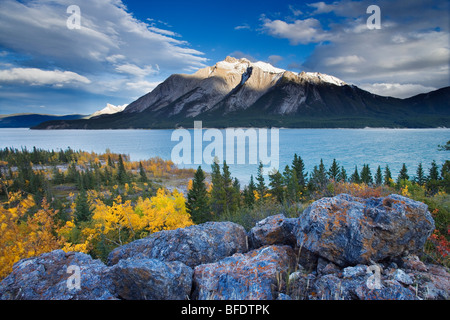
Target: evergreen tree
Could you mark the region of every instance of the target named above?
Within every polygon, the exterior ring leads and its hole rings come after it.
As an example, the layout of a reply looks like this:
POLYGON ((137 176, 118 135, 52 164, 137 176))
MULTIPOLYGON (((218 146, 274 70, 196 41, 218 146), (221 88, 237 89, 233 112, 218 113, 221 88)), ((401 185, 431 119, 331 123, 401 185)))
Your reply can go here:
POLYGON ((285 196, 285 197, 288 201, 295 202, 299 201, 299 196, 302 189, 300 188, 302 188, 298 182, 297 178, 298 176, 295 168, 290 168, 287 164, 283 173, 283 182, 286 187, 285 196))
POLYGON ((117 179, 118 183, 123 184, 127 183, 129 182, 129 178, 125 168, 124 163, 122 157, 123 156, 119 154, 118 162, 117 167, 118 165, 117 179))
POLYGON ((259 201, 263 201, 264 197, 266 194, 267 189, 265 183, 263 173, 263 166, 262 162, 260 162, 258 168, 257 176, 256 178, 257 182, 256 189, 257 192, 259 197, 259 201))
POLYGON ((342 166, 340 172, 338 180, 343 182, 347 182, 348 177, 345 169, 344 166, 342 166))
POLYGON ((194 175, 192 187, 188 192, 187 196, 186 207, 187 212, 191 215, 193 222, 197 224, 203 223, 211 220, 211 209, 209 203, 209 199, 207 190, 205 182, 205 176, 204 172, 200 165, 194 175))
POLYGON ((304 163, 301 157, 296 154, 294 154, 294 159, 292 163, 292 169, 295 169, 296 174, 296 178, 301 188, 304 188, 307 184, 307 180, 306 182, 307 173, 305 172, 305 168, 304 163))
POLYGON ((404 162, 397 178, 397 184, 399 184, 404 180, 409 180, 409 175, 407 173, 407 169, 405 164, 404 162))
POLYGON ((224 197, 223 178, 220 170, 220 166, 217 159, 215 159, 211 166, 212 171, 211 176, 212 187, 211 192, 211 207, 214 212, 218 215, 222 214, 224 209, 223 202, 224 197))
POLYGON ((355 183, 359 183, 357 184, 361 183, 361 181, 357 167, 358 166, 355 166, 355 170, 353 174, 350 177, 350 182, 355 183))
POLYGON ((423 163, 419 163, 419 164, 416 171, 416 176, 414 181, 419 185, 424 185, 426 183, 426 179, 422 164, 423 163))
POLYGON ((254 205, 255 201, 255 197, 254 192, 256 190, 256 186, 254 182, 253 175, 251 175, 249 184, 244 189, 243 195, 244 197, 244 202, 245 206, 250 207, 250 208, 254 205))
POLYGON ((269 174, 269 186, 271 187, 270 191, 273 196, 275 197, 278 202, 282 203, 284 199, 284 195, 283 178, 282 174, 277 170, 269 174))
POLYGON ((378 166, 375 176, 375 184, 378 186, 382 185, 383 181, 383 177, 382 173, 381 166, 378 166))
POLYGON ((114 167, 114 165, 112 161, 111 157, 108 153, 107 164, 109 167, 114 167))
POLYGON ((75 201, 76 205, 75 210, 75 222, 78 224, 82 222, 86 222, 90 220, 91 214, 91 212, 90 207, 88 202, 86 190, 82 187, 78 194, 75 201))
POLYGON ((363 164, 363 168, 362 168, 360 176, 360 180, 361 182, 366 184, 369 185, 373 183, 373 178, 368 164, 363 164))
POLYGON ((390 169, 388 165, 386 165, 384 172, 384 184, 388 186, 391 184, 392 177, 390 169))
POLYGON ((310 189, 314 191, 318 191, 323 190, 326 186, 328 182, 326 170, 322 160, 321 158, 319 166, 314 166, 313 172, 309 181, 310 189))
POLYGON ((328 171, 328 175, 329 179, 336 181, 338 181, 340 176, 340 168, 336 160, 337 159, 333 159, 332 165, 330 167, 328 171))
POLYGON ((146 173, 144 169, 141 160, 139 163, 139 181, 144 183, 149 181, 148 180, 146 173))
POLYGON ((222 201, 225 210, 229 212, 234 212, 238 209, 239 205, 239 198, 240 200, 239 194, 236 189, 233 179, 229 170, 229 166, 227 164, 224 160, 222 169, 223 171, 222 179, 223 185, 223 192, 224 198, 222 201))
POLYGON ((429 174, 428 178, 429 182, 431 180, 439 180, 439 170, 435 160, 433 160, 431 166, 429 170, 429 174))

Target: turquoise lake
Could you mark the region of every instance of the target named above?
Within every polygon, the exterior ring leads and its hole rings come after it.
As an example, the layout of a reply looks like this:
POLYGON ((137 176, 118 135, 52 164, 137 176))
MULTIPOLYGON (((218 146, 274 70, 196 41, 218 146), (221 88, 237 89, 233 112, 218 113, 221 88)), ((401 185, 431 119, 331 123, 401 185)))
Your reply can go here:
MULTIPOLYGON (((322 159, 327 169, 335 158, 346 170, 349 176, 354 170, 356 164, 360 170, 364 164, 369 164, 373 175, 378 165, 383 168, 388 164, 395 179, 403 163, 407 166, 410 177, 415 175, 417 165, 421 162, 427 171, 434 159, 440 167, 450 156, 450 151, 438 151, 438 145, 444 145, 450 138, 450 129, 279 129, 278 155, 279 163, 278 168, 282 172, 287 164, 291 163, 295 153, 301 156, 309 173, 322 159)), ((171 140, 173 130, 54 130, 0 129, 0 148, 8 147, 32 149, 34 147, 51 150, 65 149, 69 147, 75 150, 93 151, 99 153, 104 153, 108 148, 111 152, 129 154, 131 160, 140 160, 155 157, 160 157, 167 160, 171 159, 172 150, 180 142, 171 140)), ((232 175, 240 180, 242 185, 246 184, 251 174, 256 175, 257 169, 257 164, 249 164, 248 151, 253 149, 255 142, 246 141, 246 150, 247 160, 245 164, 229 164, 232 175)), ((211 142, 203 141, 201 145, 194 145, 194 130, 188 130, 191 137, 192 160, 196 152, 204 151, 211 142)), ((182 167, 198 168, 199 163, 178 165, 182 167)), ((210 165, 203 162, 202 167, 205 171, 210 171, 210 165)), ((270 155, 271 146, 269 134, 267 147, 270 155)), ((240 154, 235 143, 233 155, 240 154)), ((226 130, 220 130, 225 138, 226 130)), ((203 129, 202 135, 208 130, 203 129)), ((226 148, 226 140, 223 144, 226 148)))

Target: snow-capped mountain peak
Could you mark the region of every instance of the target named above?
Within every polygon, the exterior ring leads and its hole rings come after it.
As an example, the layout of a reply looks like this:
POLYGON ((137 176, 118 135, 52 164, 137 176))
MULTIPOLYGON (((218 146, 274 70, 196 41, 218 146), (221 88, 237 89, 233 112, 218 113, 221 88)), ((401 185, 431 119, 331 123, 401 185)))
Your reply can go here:
POLYGON ((106 107, 93 113, 90 117, 94 117, 106 114, 112 114, 117 113, 122 111, 126 108, 128 104, 120 105, 116 106, 109 103, 107 103, 106 107))

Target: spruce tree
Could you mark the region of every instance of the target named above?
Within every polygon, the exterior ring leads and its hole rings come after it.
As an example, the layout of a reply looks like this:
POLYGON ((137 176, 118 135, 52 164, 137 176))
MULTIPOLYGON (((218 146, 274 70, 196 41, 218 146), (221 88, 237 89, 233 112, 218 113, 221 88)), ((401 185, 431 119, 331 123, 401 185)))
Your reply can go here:
POLYGON ((358 166, 355 166, 355 170, 353 174, 350 177, 350 182, 359 184, 360 182, 361 184, 361 181, 357 167, 358 166))
POLYGON ((139 163, 139 181, 144 183, 149 181, 148 180, 146 173, 144 169, 141 160, 139 163))
POLYGON ((263 201, 266 194, 266 190, 267 190, 264 179, 263 172, 263 166, 262 162, 260 162, 258 168, 257 176, 256 178, 257 182, 256 189, 257 192, 259 197, 259 201, 263 201))
POLYGON ((433 160, 430 168, 429 171, 428 181, 433 180, 437 181, 438 179, 439 181, 439 170, 435 160, 433 160))
POLYGON ((211 176, 212 183, 211 196, 211 207, 214 212, 218 215, 222 214, 224 209, 223 202, 224 197, 223 178, 220 170, 220 166, 217 159, 215 159, 211 166, 212 171, 211 176))
POLYGON ((81 188, 76 198, 75 202, 76 206, 75 207, 75 222, 78 224, 82 222, 88 222, 91 216, 91 212, 90 207, 88 202, 86 190, 83 188, 81 188))
POLYGON ((405 164, 404 162, 397 178, 397 184, 399 184, 404 180, 409 180, 409 176, 407 172, 407 169, 405 164))
POLYGON ((342 182, 347 182, 348 177, 345 169, 344 166, 342 166, 340 172, 338 180, 342 182))
POLYGON ((386 165, 384 172, 384 184, 388 186, 391 184, 392 177, 390 169, 388 165, 386 165))
POLYGON ((283 183, 286 187, 285 198, 290 201, 293 202, 297 202, 299 199, 299 195, 302 190, 302 188, 298 182, 297 177, 296 169, 294 168, 291 169, 287 164, 283 173, 283 183))
POLYGON ((117 179, 120 184, 124 184, 129 182, 129 178, 125 168, 124 163, 122 157, 123 156, 119 154, 118 162, 117 167, 118 165, 117 179))
POLYGON ((255 202, 255 195, 254 193, 256 189, 256 186, 254 182, 253 175, 251 175, 249 184, 244 189, 243 196, 244 194, 244 202, 245 206, 252 208, 253 206, 255 202))
POLYGON ((383 177, 382 173, 381 166, 378 166, 375 176, 375 184, 378 186, 382 185, 383 181, 383 177))
POLYGON ((360 178, 361 182, 366 184, 369 185, 373 183, 373 179, 370 168, 368 164, 363 164, 363 167, 361 171, 360 178))
POLYGON ((294 154, 294 159, 292 163, 292 169, 295 169, 296 174, 296 178, 301 188, 303 188, 307 185, 307 181, 306 180, 307 174, 305 171, 305 166, 303 161, 301 157, 296 154, 294 154))
POLYGON ((337 159, 333 159, 332 165, 330 167, 328 171, 328 175, 329 179, 331 179, 335 181, 337 181, 339 180, 340 172, 340 168, 336 160, 337 159))
POLYGON ((426 179, 422 164, 423 163, 419 163, 419 164, 416 171, 416 176, 414 180, 418 185, 424 185, 426 183, 426 179))
POLYGON ((196 224, 204 223, 211 220, 211 208, 209 202, 209 198, 205 182, 205 176, 204 172, 201 168, 201 166, 199 166, 194 175, 192 187, 188 192, 187 196, 186 207, 187 212, 191 215, 192 221, 196 224))
POLYGON ((283 178, 282 174, 277 170, 269 174, 269 186, 271 187, 270 191, 273 196, 275 197, 278 202, 282 203, 284 199, 284 195, 283 178))

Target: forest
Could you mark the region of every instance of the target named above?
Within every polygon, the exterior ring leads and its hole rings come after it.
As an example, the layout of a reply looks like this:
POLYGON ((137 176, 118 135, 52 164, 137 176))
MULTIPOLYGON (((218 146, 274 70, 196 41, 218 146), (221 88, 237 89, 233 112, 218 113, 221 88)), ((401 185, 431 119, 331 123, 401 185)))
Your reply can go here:
MULTIPOLYGON (((110 251, 119 246, 159 231, 180 228, 209 221, 232 221, 240 224, 248 230, 258 221, 268 216, 281 213, 288 217, 298 217, 308 205, 320 198, 345 193, 360 197, 379 197, 397 193, 426 203, 435 220, 436 229, 428 240, 421 258, 449 267, 450 237, 450 160, 439 167, 434 160, 426 171, 421 162, 414 168, 402 167, 395 180, 389 166, 372 168, 365 164, 360 168, 356 166, 349 172, 335 159, 328 169, 321 160, 308 174, 301 156, 295 154, 290 164, 281 171, 274 171, 264 176, 261 163, 247 185, 243 186, 233 177, 227 164, 215 161, 208 172, 199 166, 196 170, 179 168, 170 161, 154 158, 143 161, 131 161, 127 155, 112 153, 108 150, 101 154, 69 149, 57 151, 4 148, 0 152, 0 280, 10 273, 14 262, 57 249, 83 252, 105 261, 110 251)), ((447 152, 450 148, 449 143, 439 147, 439 152, 447 152)))

